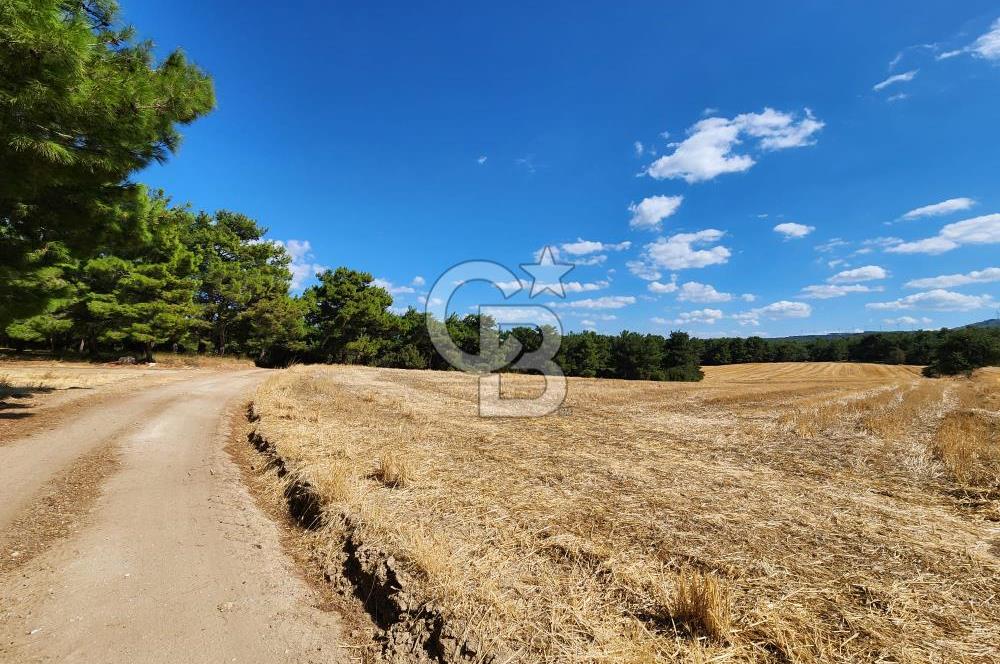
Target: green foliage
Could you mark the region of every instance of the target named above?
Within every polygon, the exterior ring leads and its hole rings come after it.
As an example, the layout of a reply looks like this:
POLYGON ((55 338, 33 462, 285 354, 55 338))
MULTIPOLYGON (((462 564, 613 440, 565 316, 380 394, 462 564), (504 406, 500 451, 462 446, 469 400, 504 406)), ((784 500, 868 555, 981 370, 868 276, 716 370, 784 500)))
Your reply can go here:
POLYGON ((374 285, 372 274, 341 267, 334 271, 327 270, 319 276, 319 283, 305 291, 306 321, 310 329, 311 354, 314 358, 329 362, 366 364, 373 363, 389 349, 388 334, 393 328, 393 319, 388 309, 392 304, 392 298, 384 288, 374 285))
POLYGON ((567 375, 586 377, 597 377, 610 375, 611 349, 610 338, 591 331, 581 333, 564 335, 556 361, 567 375))
POLYGON ((66 294, 60 279, 67 255, 87 259, 101 247, 131 243, 134 238, 148 235, 141 216, 115 214, 122 207, 128 208, 144 195, 126 180, 129 175, 176 150, 180 140, 177 125, 192 122, 215 106, 211 80, 176 51, 159 63, 154 63, 151 42, 135 42, 131 28, 114 29, 118 7, 110 0, 3 0, 0 4, 0 174, 0 330, 15 318, 44 313, 50 299, 66 294))
POLYGON ((924 369, 924 374, 928 376, 967 374, 980 367, 1000 365, 1000 331, 995 328, 967 328, 949 332, 938 348, 934 361, 924 369))
POLYGON ((690 381, 695 382, 704 379, 704 374, 700 368, 700 349, 698 343, 686 333, 676 331, 671 333, 664 345, 663 367, 664 371, 664 379, 672 381, 690 381))
POLYGON ((657 335, 643 334, 628 331, 624 331, 612 340, 611 349, 612 363, 616 377, 634 380, 662 380, 663 372, 661 367, 663 360, 663 338, 657 335))
POLYGON ((292 276, 288 268, 290 258, 282 246, 264 239, 266 230, 244 214, 220 210, 213 217, 203 213, 192 219, 185 242, 197 259, 198 287, 196 297, 206 324, 200 347, 213 349, 220 355, 230 352, 255 354, 263 363, 270 353, 276 357, 303 350, 305 330, 302 318, 303 306, 290 300, 288 291, 292 276))
POLYGON ((939 375, 967 373, 976 368, 999 364, 994 346, 1000 343, 1000 329, 985 327, 950 330, 858 334, 831 338, 767 340, 752 337, 748 339, 724 338, 705 340, 701 361, 708 365, 744 362, 832 361, 870 362, 874 363, 928 365, 925 375, 939 375))
POLYGON ((247 308, 243 315, 244 326, 240 344, 246 354, 255 358, 260 366, 286 366, 303 355, 307 349, 305 340, 307 333, 305 322, 305 302, 299 298, 292 298, 285 293, 279 296, 259 300, 247 308))
POLYGON ((99 343, 124 343, 143 348, 147 359, 151 359, 153 346, 160 344, 182 344, 199 325, 199 310, 193 298, 197 284, 194 254, 181 241, 187 218, 186 210, 168 208, 168 202, 161 196, 141 199, 132 214, 143 217, 142 226, 148 229, 148 237, 115 255, 103 255, 85 261, 82 265, 77 301, 87 314, 80 322, 85 328, 83 335, 99 343))

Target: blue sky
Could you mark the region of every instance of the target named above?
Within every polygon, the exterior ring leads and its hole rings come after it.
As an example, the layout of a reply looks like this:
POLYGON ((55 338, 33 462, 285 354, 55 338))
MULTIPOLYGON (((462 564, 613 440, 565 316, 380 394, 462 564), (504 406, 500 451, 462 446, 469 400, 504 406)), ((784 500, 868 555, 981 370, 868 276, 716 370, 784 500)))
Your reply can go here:
MULTIPOLYGON (((1000 295, 1000 11, 994 2, 717 4, 561 2, 537 3, 267 3, 124 0, 124 17, 164 53, 178 46, 215 78, 219 107, 189 128, 178 156, 137 176, 199 209, 233 208, 257 218, 294 253, 301 282, 317 267, 346 265, 371 272, 392 287, 397 306, 416 305, 438 275, 459 261, 486 257, 516 269, 548 244, 577 267, 567 275, 571 291, 556 307, 567 329, 687 331, 700 336, 760 334, 774 336, 844 330, 934 328, 994 317, 1000 295)), ((533 302, 555 302, 548 293, 533 302)))

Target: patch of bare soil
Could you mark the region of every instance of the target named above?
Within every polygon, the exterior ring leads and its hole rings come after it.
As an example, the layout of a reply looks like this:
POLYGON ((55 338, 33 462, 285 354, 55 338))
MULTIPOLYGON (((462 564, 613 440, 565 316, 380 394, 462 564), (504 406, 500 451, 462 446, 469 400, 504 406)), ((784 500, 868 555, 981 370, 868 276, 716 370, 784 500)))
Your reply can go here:
POLYGON ((253 370, 236 372, 208 372, 189 379, 144 388, 48 430, 0 448, 0 537, 8 554, 0 575, 0 661, 188 664, 241 661, 329 664, 351 661, 352 648, 344 643, 338 615, 322 608, 326 600, 297 575, 295 563, 282 549, 278 527, 255 505, 225 447, 233 434, 227 427, 230 408, 246 400, 267 372, 253 370))
POLYGON ((119 468, 116 449, 110 444, 88 453, 50 481, 34 499, 31 508, 24 511, 0 533, 0 575, 23 566, 55 543, 79 532, 88 524, 88 515, 100 493, 102 482, 119 468))

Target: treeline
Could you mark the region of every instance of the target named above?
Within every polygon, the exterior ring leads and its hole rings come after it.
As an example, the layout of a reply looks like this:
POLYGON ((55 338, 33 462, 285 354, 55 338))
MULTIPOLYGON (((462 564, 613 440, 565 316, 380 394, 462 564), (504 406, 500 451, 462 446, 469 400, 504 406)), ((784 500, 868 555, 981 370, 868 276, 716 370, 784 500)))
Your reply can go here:
POLYGON ((872 363, 926 365, 925 373, 932 376, 968 373, 978 367, 1000 365, 1000 327, 947 329, 928 331, 876 333, 806 339, 725 338, 693 339, 675 331, 669 338, 626 332, 613 336, 588 332, 567 334, 563 339, 558 361, 568 375, 640 379, 697 380, 701 374, 686 370, 680 372, 665 367, 778 362, 867 362, 872 363))
POLYGON ((803 339, 720 338, 701 341, 700 357, 702 364, 711 365, 750 362, 790 362, 811 361, 927 365, 927 375, 967 373, 976 368, 1000 364, 1000 328, 974 327, 928 331, 871 333, 837 337, 822 337, 803 339))

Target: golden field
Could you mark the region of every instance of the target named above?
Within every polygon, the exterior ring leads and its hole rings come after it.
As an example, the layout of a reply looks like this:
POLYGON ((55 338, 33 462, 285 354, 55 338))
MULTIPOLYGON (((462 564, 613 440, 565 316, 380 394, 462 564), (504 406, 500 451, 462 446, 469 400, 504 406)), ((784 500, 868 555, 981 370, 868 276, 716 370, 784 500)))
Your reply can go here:
MULTIPOLYGON (((656 383, 572 378, 562 412, 539 419, 478 418, 476 379, 459 373, 309 366, 275 373, 258 389, 252 410, 252 435, 275 455, 286 497, 306 487, 322 513, 301 537, 330 578, 360 546, 387 560, 404 600, 376 615, 387 654, 401 656, 399 631, 443 621, 448 637, 435 645, 444 661, 542 662, 767 661, 996 662, 1000 634, 1000 370, 981 370, 971 379, 924 379, 917 368, 849 364, 775 364, 708 367, 702 383, 656 383)), ((505 375, 506 389, 521 396, 539 388, 537 378, 505 375)))

